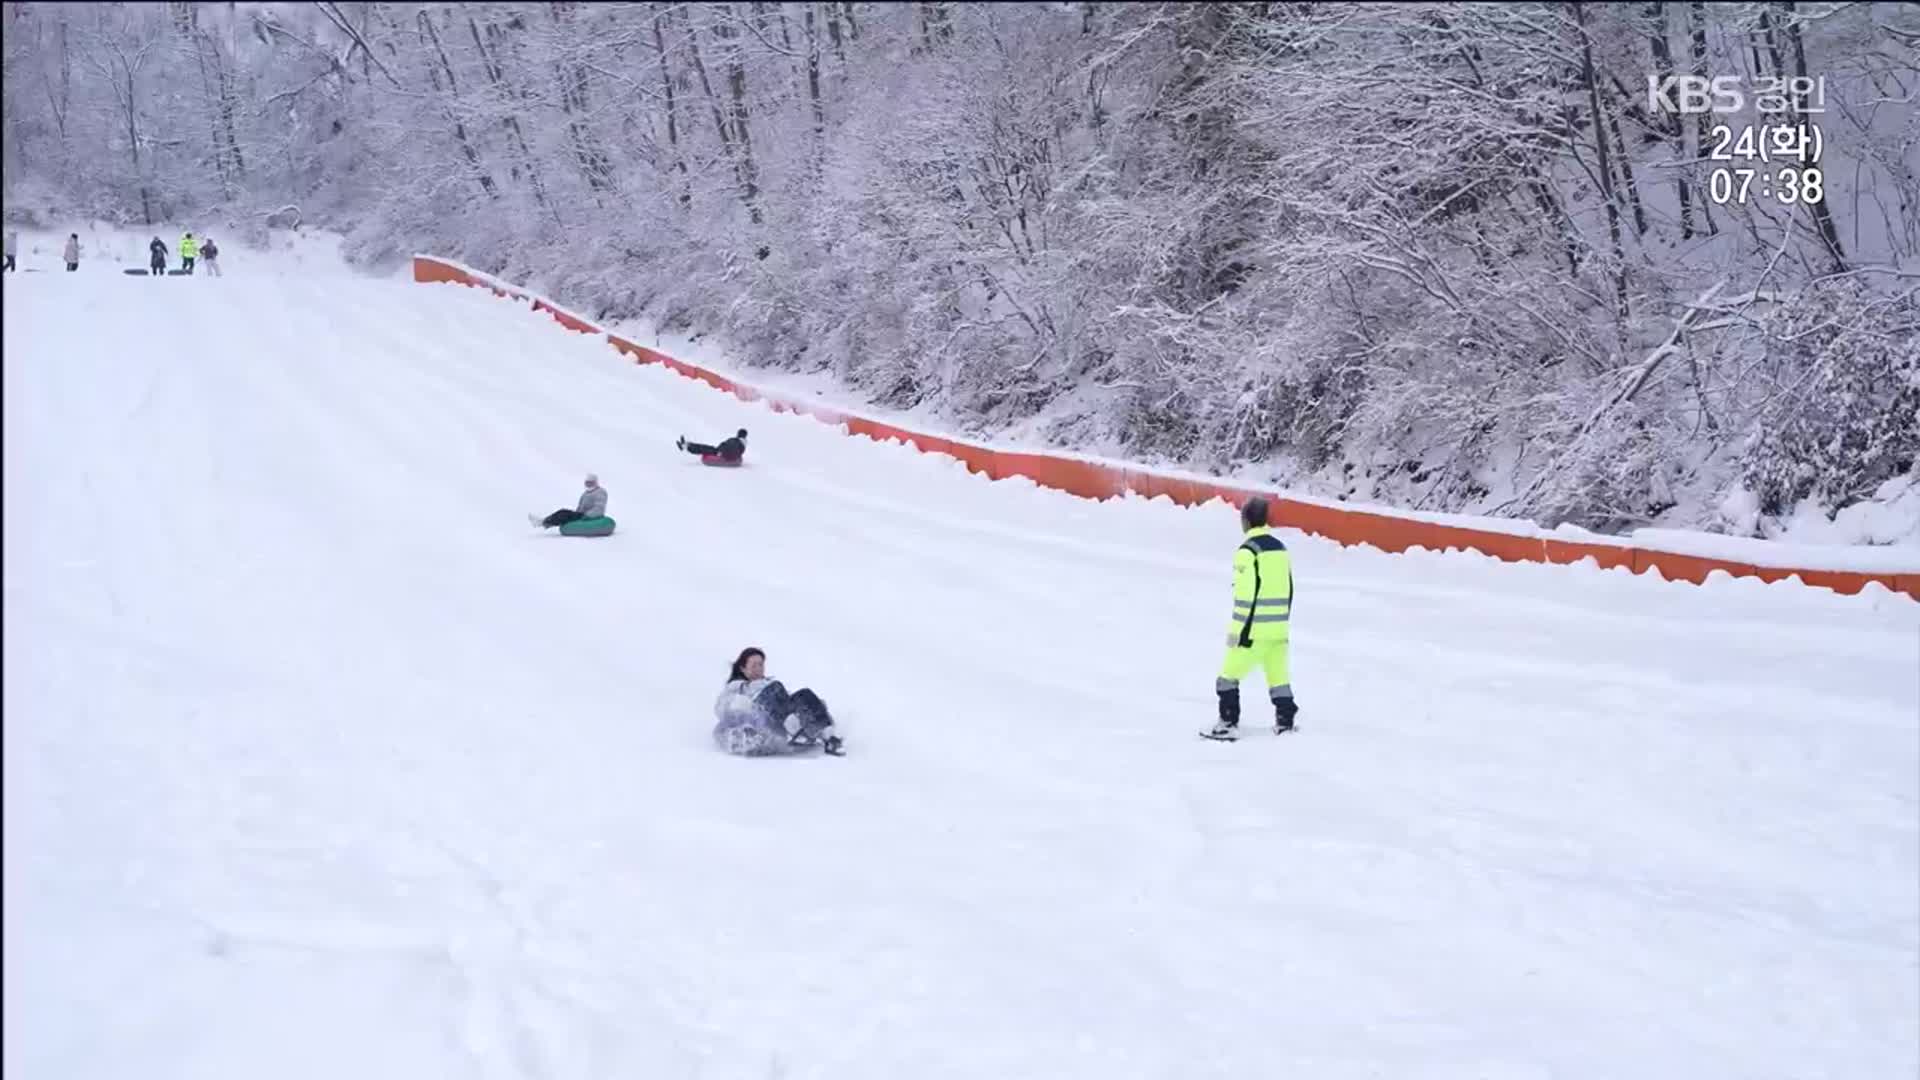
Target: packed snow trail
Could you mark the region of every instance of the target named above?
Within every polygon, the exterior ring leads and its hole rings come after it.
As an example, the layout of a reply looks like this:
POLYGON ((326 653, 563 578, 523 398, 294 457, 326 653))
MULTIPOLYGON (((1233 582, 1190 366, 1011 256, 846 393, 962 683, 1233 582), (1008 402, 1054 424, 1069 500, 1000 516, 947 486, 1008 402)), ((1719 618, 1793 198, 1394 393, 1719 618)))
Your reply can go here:
MULTIPOLYGON (((1229 603, 1233 510, 1078 500, 734 401, 476 290, 318 273, 282 277, 236 256, 224 280, 123 278, 111 267, 9 279, 5 295, 5 1064, 8 1077, 1061 1077, 1908 1078, 1919 1068, 1920 604, 1743 581, 1696 587, 1592 570, 1338 548, 1296 534, 1298 735, 1204 742, 1229 603), (734 653, 763 646, 771 674, 824 695, 849 741, 845 760, 741 760, 711 748, 712 702, 734 653), (617 535, 582 541, 528 529, 523 514, 571 504, 590 469, 608 486, 617 535), (672 443, 751 429, 747 469, 706 470, 672 443)), ((1269 715, 1257 675, 1244 689, 1250 727, 1269 715)))

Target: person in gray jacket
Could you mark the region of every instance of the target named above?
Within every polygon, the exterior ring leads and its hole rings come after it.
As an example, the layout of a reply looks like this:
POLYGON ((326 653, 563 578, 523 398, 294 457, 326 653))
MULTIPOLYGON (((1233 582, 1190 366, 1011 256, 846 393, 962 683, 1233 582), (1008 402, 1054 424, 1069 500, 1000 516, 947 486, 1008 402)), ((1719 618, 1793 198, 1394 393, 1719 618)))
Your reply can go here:
POLYGON ((63 257, 65 261, 66 271, 72 272, 77 270, 81 252, 79 240, 77 233, 72 233, 66 242, 63 249, 63 257))
POLYGON ((528 515, 530 523, 546 528, 552 528, 585 518, 601 517, 605 515, 608 495, 605 489, 600 486, 597 475, 589 473, 584 480, 585 488, 575 508, 557 510, 543 518, 533 514, 528 515))

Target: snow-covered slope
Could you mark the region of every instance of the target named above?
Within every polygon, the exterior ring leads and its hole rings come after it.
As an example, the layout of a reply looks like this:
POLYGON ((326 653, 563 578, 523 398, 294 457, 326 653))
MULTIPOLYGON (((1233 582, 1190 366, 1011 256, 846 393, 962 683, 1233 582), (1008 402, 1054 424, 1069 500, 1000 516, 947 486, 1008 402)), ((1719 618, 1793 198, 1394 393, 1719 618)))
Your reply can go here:
POLYGON ((5 1070, 21 1077, 1251 1077, 1907 1077, 1919 1068, 1920 604, 1737 581, 1702 586, 1457 555, 1384 556, 1296 536, 1299 735, 1222 745, 1201 741, 1227 610, 1232 511, 1079 500, 739 403, 476 290, 370 281, 263 255, 223 280, 126 278, 106 263, 5 281, 5 1070), (711 704, 729 659, 747 643, 768 649, 771 673, 824 694, 850 740, 846 760, 743 761, 710 749, 711 704), (526 528, 524 513, 571 504, 586 470, 604 478, 621 531, 607 540, 562 539, 526 528), (675 435, 714 437, 750 428, 750 467, 709 471, 672 448, 675 435))

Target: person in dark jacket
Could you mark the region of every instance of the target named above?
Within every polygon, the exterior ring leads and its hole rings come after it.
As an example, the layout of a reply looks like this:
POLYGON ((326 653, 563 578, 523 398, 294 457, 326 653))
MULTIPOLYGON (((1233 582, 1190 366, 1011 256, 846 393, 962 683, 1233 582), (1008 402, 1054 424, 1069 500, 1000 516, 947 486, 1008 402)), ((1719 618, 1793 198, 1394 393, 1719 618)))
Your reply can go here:
POLYGON ((697 456, 717 456, 728 462, 738 462, 743 458, 746 447, 747 430, 743 428, 737 431, 735 436, 725 439, 716 446, 688 441, 684 436, 679 438, 676 445, 680 449, 697 456))
POLYGON ((819 745, 830 755, 843 756, 842 742, 825 703, 810 687, 789 693, 783 683, 765 677, 765 652, 749 646, 733 661, 728 680, 714 706, 717 720, 713 733, 717 745, 731 753, 754 756, 788 753, 819 745))
POLYGON ((151 241, 149 246, 150 260, 149 268, 152 276, 165 276, 167 257, 168 252, 165 244, 156 235, 151 241))
POLYGON ((604 516, 608 497, 606 490, 600 486, 597 475, 589 473, 584 480, 585 489, 574 509, 559 509, 548 515, 544 519, 535 514, 528 514, 529 522, 547 529, 583 519, 604 516))
POLYGON ((213 277, 221 276, 218 258, 219 250, 213 238, 209 235, 200 247, 200 256, 204 263, 208 276, 213 277))

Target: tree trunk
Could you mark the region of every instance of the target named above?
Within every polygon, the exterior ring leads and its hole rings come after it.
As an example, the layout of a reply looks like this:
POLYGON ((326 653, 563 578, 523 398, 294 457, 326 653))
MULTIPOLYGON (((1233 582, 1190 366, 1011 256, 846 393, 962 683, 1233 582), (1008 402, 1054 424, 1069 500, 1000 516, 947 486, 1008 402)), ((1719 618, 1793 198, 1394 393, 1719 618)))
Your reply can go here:
MULTIPOLYGON (((468 136, 464 124, 454 113, 451 107, 443 103, 442 110, 448 120, 452 122, 455 138, 469 164, 472 173, 485 194, 492 200, 500 197, 497 185, 482 163, 480 156, 468 136)), ((418 14, 418 23, 434 49, 447 81, 450 97, 455 101, 459 100, 457 80, 444 47, 434 27, 428 12, 423 9, 418 14)), ((439 91, 439 74, 429 67, 430 83, 435 91, 439 91)))
MULTIPOLYGON (((1812 214, 1820 236, 1831 260, 1833 273, 1845 273, 1849 266, 1834 222, 1823 193, 1820 199, 1810 202, 1802 200, 1812 214)), ((1788 13, 1787 32, 1793 57, 1794 76, 1804 81, 1808 75, 1804 46, 1799 22, 1791 16, 1794 9, 1793 0, 1783 0, 1782 9, 1788 13)), ((1794 104, 1796 115, 1805 115, 1803 111, 1807 104, 1804 93, 1796 92, 1794 104)), ((1816 160, 1802 171, 1802 175, 1820 165, 1816 160)))
MULTIPOLYGON (((1704 0, 1691 0, 1689 9, 1692 74, 1703 81, 1706 77, 1707 36, 1704 0)), ((1711 119, 1707 112, 1694 113, 1694 145, 1691 160, 1698 162, 1706 153, 1711 140, 1709 127, 1711 119)), ((1700 201, 1701 214, 1706 223, 1708 235, 1717 235, 1718 229, 1709 200, 1700 201)))
POLYGON ((1637 235, 1645 235, 1649 226, 1638 191, 1629 153, 1621 129, 1618 113, 1609 113, 1609 123, 1616 148, 1623 182, 1633 213, 1637 235))
POLYGON ((844 76, 847 61, 838 10, 840 5, 829 3, 824 6, 829 38, 844 76))
MULTIPOLYGON (((744 120, 744 72, 740 71, 735 106, 728 106, 724 112, 721 100, 714 90, 698 44, 698 31, 682 6, 681 14, 686 23, 692 62, 709 103, 723 149, 733 165, 737 184, 752 221, 756 225, 761 224, 761 214, 757 202, 758 189, 751 168, 751 152, 743 155, 736 145, 738 132, 732 127, 730 120, 737 110, 744 120)), ((722 21, 714 30, 715 37, 724 43, 729 40, 730 30, 722 21)), ((738 58, 736 54, 729 62, 731 79, 733 69, 738 69, 738 58)))
MULTIPOLYGON (((528 145, 517 113, 509 110, 502 119, 503 125, 511 135, 538 205, 559 220, 557 212, 548 200, 538 164, 528 145)), ((523 97, 507 84, 503 63, 498 60, 497 50, 490 49, 475 21, 470 15, 467 19, 470 32, 490 82, 506 98, 523 97)), ((486 38, 497 43, 501 36, 497 24, 490 23, 486 38)))
MULTIPOLYGON (((1665 0, 1653 0, 1645 10, 1649 23, 1649 41, 1657 75, 1665 82, 1675 74, 1674 58, 1668 40, 1668 21, 1665 0)), ((1694 233, 1690 175, 1689 170, 1683 168, 1676 173, 1676 186, 1682 239, 1690 239, 1694 233)), ((1661 111, 1655 118, 1678 160, 1685 161, 1688 157, 1686 137, 1680 116, 1661 111)))
POLYGON ((655 44, 659 59, 666 113, 668 143, 674 158, 673 167, 680 177, 680 191, 678 200, 683 210, 691 210, 691 190, 689 172, 684 152, 680 146, 676 99, 663 26, 663 4, 655 3, 653 7, 652 24, 655 44))
POLYGON ((1618 317, 1616 325, 1623 328, 1626 319, 1630 317, 1625 280, 1625 265, 1619 209, 1613 183, 1613 173, 1607 135, 1607 117, 1599 91, 1592 55, 1591 39, 1585 28, 1583 4, 1580 0, 1573 0, 1572 6, 1581 37, 1582 61, 1582 77, 1588 91, 1590 107, 1593 111, 1594 142, 1598 156, 1598 175, 1606 210, 1609 233, 1615 261, 1614 274, 1618 317))
POLYGON ((556 64, 563 113, 567 115, 567 133, 577 166, 591 191, 598 193, 614 188, 611 164, 586 126, 586 118, 590 116, 588 71, 570 53, 579 40, 575 25, 577 5, 556 0, 549 7, 549 13, 562 38, 562 47, 568 51, 556 64))
POLYGON ((221 122, 232 157, 236 176, 244 181, 246 174, 245 160, 237 135, 235 122, 236 96, 232 72, 216 50, 216 72, 220 95, 221 122))
POLYGON ((220 131, 218 116, 219 111, 204 49, 196 36, 192 41, 194 56, 202 83, 213 162, 220 182, 223 197, 231 198, 233 191, 233 183, 227 168, 228 157, 220 131))
POLYGON ((825 131, 825 119, 820 80, 820 51, 815 25, 815 5, 809 4, 805 11, 803 26, 807 46, 805 67, 813 119, 817 153, 824 141, 825 131))
POLYGON ((724 21, 716 24, 715 37, 725 43, 730 97, 729 115, 740 156, 740 175, 743 193, 752 223, 757 226, 764 222, 759 202, 758 176, 750 132, 746 74, 736 31, 724 21))
POLYGON ((152 226, 154 218, 150 190, 142 173, 139 136, 137 126, 137 100, 135 93, 133 72, 131 66, 123 63, 125 75, 124 87, 126 95, 125 108, 132 163, 135 176, 139 178, 143 217, 146 224, 152 226))

